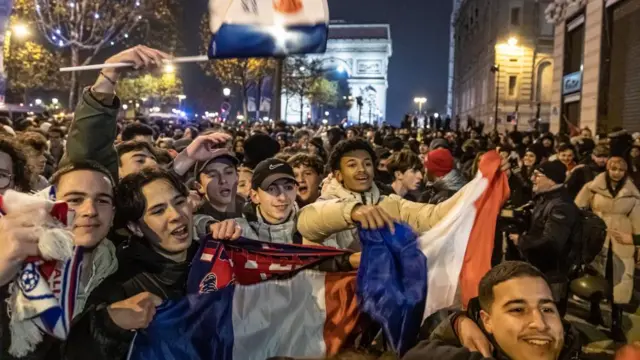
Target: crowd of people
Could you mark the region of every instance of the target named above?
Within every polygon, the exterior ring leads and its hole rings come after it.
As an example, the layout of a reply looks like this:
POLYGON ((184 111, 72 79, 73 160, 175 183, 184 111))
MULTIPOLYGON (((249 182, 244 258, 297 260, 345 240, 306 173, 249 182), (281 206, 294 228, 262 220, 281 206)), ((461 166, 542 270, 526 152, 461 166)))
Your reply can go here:
MULTIPOLYGON (((591 296, 591 323, 604 326, 600 300, 606 300, 612 307, 611 337, 626 344, 622 315, 637 298, 634 287, 640 231, 640 138, 621 130, 594 136, 588 128, 573 137, 536 132, 484 133, 482 126, 437 129, 360 126, 293 126, 282 123, 226 124, 208 120, 176 121, 121 118, 120 102, 114 91, 123 69, 104 69, 92 87, 85 88, 70 124, 42 117, 12 122, 4 118, 0 136, 0 194, 12 190, 28 193, 55 186, 56 197, 76 212, 71 226, 75 244, 87 250, 68 338, 64 342, 46 335, 34 348, 16 348, 10 312, 2 301, 0 309, 1 358, 52 359, 125 358, 136 330, 147 328, 162 300, 184 297, 190 262, 198 248, 198 239, 208 235, 219 241, 232 241, 240 237, 283 244, 318 244, 352 251, 322 266, 322 271, 354 271, 359 267, 361 246, 356 225, 364 229, 393 228, 395 221, 406 223, 418 234, 432 228, 452 209, 465 191, 465 184, 475 177, 482 154, 495 150, 500 154, 511 192, 501 217, 497 221, 492 270, 480 281, 479 294, 463 312, 450 310, 436 329, 425 324, 419 344, 405 356, 409 359, 546 359, 565 360, 582 358, 578 331, 564 320, 572 281, 577 278, 572 262, 582 212, 587 208, 607 223, 607 236, 595 259, 579 271, 607 280, 599 296, 591 296), (514 215, 529 211, 526 222, 515 225, 514 215)), ((43 208, 4 215, 0 220, 0 299, 11 297, 10 286, 26 257, 39 255, 37 226, 49 215, 43 208)), ((107 62, 130 62, 138 70, 156 69, 169 55, 140 45, 111 57, 107 62)), ((350 353, 338 356, 367 359, 370 355, 350 353)))

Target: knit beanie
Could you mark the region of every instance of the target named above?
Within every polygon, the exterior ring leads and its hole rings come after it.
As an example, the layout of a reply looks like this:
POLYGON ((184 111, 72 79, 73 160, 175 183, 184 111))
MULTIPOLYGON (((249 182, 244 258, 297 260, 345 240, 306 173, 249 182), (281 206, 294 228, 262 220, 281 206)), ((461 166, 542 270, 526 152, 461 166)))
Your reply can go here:
POLYGON ((548 178, 555 182, 557 184, 562 184, 565 182, 566 178, 567 167, 563 163, 558 160, 550 161, 541 164, 536 170, 538 171, 548 178))
POLYGON ((444 148, 439 148, 428 153, 424 161, 424 166, 428 173, 438 177, 442 177, 449 173, 453 169, 454 165, 454 159, 450 151, 444 148))

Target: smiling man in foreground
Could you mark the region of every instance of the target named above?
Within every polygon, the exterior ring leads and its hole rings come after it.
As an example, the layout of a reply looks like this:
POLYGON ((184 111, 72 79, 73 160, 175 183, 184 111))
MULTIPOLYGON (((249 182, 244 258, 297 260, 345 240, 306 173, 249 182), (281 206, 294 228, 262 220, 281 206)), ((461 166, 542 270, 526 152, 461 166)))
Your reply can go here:
POLYGON ((569 325, 563 322, 556 307, 548 282, 542 273, 532 265, 522 262, 503 262, 488 272, 481 281, 479 287, 479 297, 471 301, 468 312, 453 315, 439 326, 429 339, 420 343, 405 356, 403 360, 432 359, 444 360, 455 359, 473 360, 480 359, 539 360, 566 360, 581 359, 580 354, 581 348, 577 331, 569 325), (460 346, 456 335, 463 322, 475 322, 485 333, 492 342, 493 350, 491 354, 470 351, 460 346))

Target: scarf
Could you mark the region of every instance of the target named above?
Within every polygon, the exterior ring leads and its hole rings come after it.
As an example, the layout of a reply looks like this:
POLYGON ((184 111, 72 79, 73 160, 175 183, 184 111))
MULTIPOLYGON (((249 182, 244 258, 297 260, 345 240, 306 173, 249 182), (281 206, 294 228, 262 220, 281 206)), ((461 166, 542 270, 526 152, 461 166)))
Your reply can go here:
POLYGON ((17 357, 23 357, 32 352, 43 339, 43 333, 64 340, 68 334, 75 307, 75 302, 79 287, 83 253, 83 249, 74 246, 72 233, 67 229, 67 224, 71 222, 70 213, 67 203, 53 203, 54 192, 50 189, 46 189, 34 196, 10 191, 0 198, 0 205, 6 213, 25 211, 25 205, 33 206, 40 203, 43 207, 51 207, 50 215, 34 231, 39 232, 38 247, 41 256, 27 258, 16 278, 9 286, 10 297, 7 301, 8 313, 10 317, 11 344, 9 350, 10 354, 17 357))

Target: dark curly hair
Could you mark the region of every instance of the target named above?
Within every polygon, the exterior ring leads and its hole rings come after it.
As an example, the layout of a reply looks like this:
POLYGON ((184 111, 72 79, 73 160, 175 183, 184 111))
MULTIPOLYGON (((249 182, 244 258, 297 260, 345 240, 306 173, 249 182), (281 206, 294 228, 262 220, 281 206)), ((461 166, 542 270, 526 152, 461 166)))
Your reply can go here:
POLYGON ((353 138, 351 139, 343 140, 336 144, 331 153, 329 159, 329 164, 331 172, 340 170, 340 161, 343 156, 347 153, 358 150, 363 150, 369 153, 373 162, 376 163, 376 154, 370 144, 366 140, 359 138, 353 138))
POLYGON ((423 170, 424 166, 418 155, 409 150, 404 150, 399 152, 394 153, 389 159, 387 164, 387 168, 388 172, 394 176, 395 172, 399 170, 402 174, 408 170, 423 170))
POLYGON ((324 165, 322 160, 319 156, 313 155, 306 153, 298 153, 291 157, 287 161, 292 168, 303 166, 303 165, 312 169, 320 176, 323 176, 324 172, 324 165))
POLYGON ((33 175, 31 171, 31 167, 28 164, 26 152, 23 146, 13 139, 5 136, 0 136, 0 152, 6 153, 12 159, 13 167, 12 165, 13 181, 15 190, 23 192, 30 192, 32 189, 32 183, 33 175))

